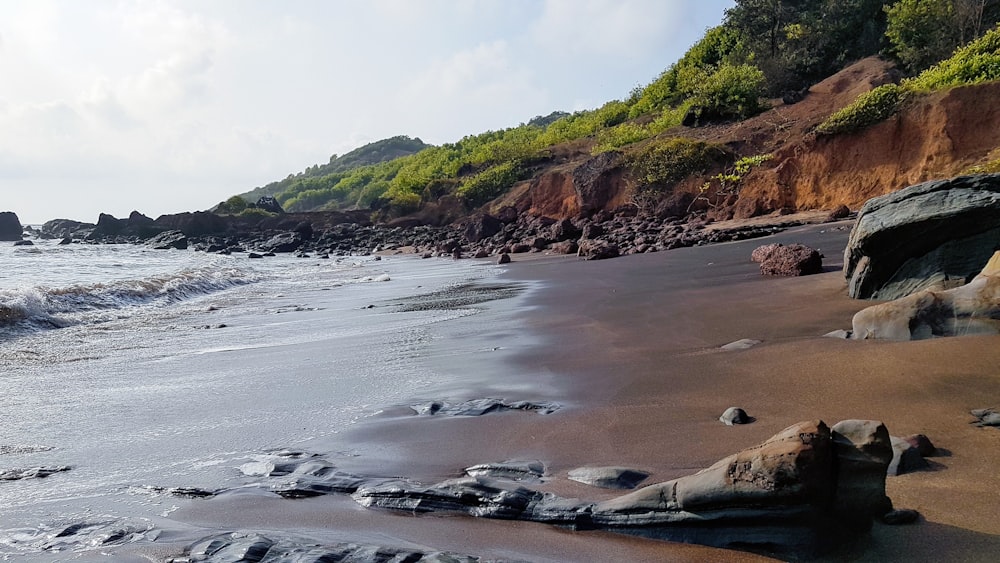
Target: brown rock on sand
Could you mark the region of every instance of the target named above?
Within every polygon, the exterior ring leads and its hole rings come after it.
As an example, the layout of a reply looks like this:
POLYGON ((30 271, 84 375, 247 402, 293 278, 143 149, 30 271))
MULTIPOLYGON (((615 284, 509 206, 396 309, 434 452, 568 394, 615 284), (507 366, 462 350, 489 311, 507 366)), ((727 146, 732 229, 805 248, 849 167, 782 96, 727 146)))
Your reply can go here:
POLYGON ((801 244, 784 245, 780 244, 760 246, 751 253, 751 261, 760 262, 761 275, 782 276, 800 276, 816 274, 822 272, 822 256, 818 251, 801 244))

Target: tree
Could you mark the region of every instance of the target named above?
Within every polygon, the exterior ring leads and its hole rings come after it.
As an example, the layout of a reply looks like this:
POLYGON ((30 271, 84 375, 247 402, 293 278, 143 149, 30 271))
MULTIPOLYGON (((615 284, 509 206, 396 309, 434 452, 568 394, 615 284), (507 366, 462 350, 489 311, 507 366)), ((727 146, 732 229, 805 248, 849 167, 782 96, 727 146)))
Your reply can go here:
POLYGON ((955 15, 951 0, 900 0, 886 10, 888 24, 886 34, 890 42, 892 54, 910 71, 922 70, 947 57, 959 44, 960 38, 956 32, 955 15))

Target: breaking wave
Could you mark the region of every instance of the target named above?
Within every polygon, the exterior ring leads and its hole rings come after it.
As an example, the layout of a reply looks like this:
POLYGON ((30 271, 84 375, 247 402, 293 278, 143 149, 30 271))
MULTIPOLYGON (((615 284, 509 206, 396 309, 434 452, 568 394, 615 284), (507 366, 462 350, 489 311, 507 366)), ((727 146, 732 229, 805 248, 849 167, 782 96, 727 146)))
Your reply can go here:
POLYGON ((170 305, 192 298, 259 281, 261 274, 230 268, 206 267, 186 270, 171 274, 153 277, 55 288, 42 286, 13 289, 0 289, 0 334, 29 330, 43 330, 90 323, 99 323, 129 316, 138 308, 170 305))

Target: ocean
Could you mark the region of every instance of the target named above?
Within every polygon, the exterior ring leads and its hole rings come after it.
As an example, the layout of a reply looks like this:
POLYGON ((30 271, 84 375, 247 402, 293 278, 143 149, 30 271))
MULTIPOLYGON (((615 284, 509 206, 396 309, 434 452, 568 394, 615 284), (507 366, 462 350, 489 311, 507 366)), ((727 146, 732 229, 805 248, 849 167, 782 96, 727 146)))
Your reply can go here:
POLYGON ((173 487, 213 490, 238 487, 253 479, 244 469, 278 450, 329 438, 387 407, 403 405, 449 384, 424 361, 435 324, 478 313, 478 309, 460 300, 447 306, 399 307, 401 301, 497 277, 499 267, 481 262, 394 256, 358 256, 323 259, 281 255, 260 260, 176 250, 156 251, 133 245, 61 245, 40 239, 32 246, 0 245, 0 535, 0 560, 49 559, 56 553, 87 553, 100 543, 60 541, 69 527, 98 522, 128 522, 130 527, 151 528, 185 501, 167 493, 173 487))

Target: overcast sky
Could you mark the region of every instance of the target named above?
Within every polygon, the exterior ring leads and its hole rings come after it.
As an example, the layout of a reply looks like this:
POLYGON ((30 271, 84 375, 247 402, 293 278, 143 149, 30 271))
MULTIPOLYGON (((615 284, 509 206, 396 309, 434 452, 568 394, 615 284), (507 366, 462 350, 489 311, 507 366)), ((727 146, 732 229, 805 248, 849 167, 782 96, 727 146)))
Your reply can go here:
POLYGON ((134 209, 151 216, 207 208, 228 197, 268 183, 372 141, 403 133, 437 145, 491 129, 510 127, 555 110, 589 109, 626 96, 634 86, 648 83, 721 19, 732 1, 716 0, 194 0, 190 1, 44 0, 0 0, 0 210, 14 210, 25 224, 61 217, 95 222, 100 211, 123 217, 134 209))

